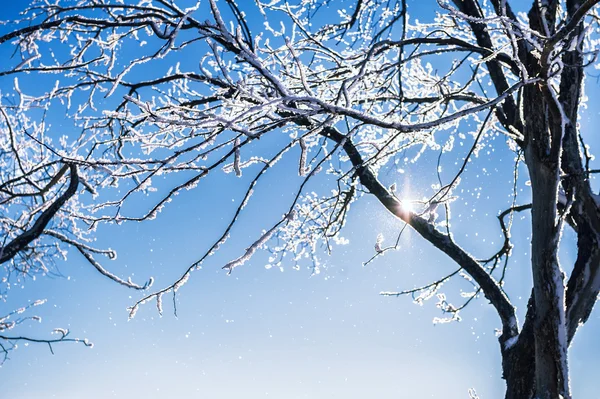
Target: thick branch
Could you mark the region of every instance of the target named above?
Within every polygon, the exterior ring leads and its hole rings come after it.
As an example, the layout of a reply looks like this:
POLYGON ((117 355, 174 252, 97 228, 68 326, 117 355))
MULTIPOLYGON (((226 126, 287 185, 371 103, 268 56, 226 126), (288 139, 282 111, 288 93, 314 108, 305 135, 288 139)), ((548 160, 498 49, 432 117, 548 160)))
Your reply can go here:
MULTIPOLYGON (((573 339, 578 327, 587 320, 593 308, 600 289, 600 217, 597 204, 593 197, 588 175, 585 171, 580 147, 578 125, 579 102, 583 91, 584 72, 583 67, 583 54, 578 46, 562 55, 563 70, 561 76, 559 102, 569 122, 565 125, 562 143, 561 164, 562 171, 565 176, 562 181, 567 201, 573 201, 568 217, 577 225, 578 247, 577 258, 567 286, 566 304, 567 308, 567 331, 569 343, 573 339)), ((581 12, 592 2, 588 1, 580 6, 581 1, 569 0, 567 4, 569 22, 582 19, 581 12)), ((581 40, 584 33, 584 24, 580 23, 571 30, 577 41, 581 40)))
MULTIPOLYGON (((504 93, 509 87, 508 81, 500 64, 498 59, 490 59, 485 62, 492 81, 496 89, 497 93, 504 93)), ((520 121, 518 115, 516 103, 512 97, 508 97, 506 101, 503 103, 501 108, 504 114, 500 119, 505 127, 512 126, 518 130, 522 130, 520 121)), ((494 49, 490 35, 485 25, 474 21, 468 21, 469 24, 479 46, 494 52, 494 49)), ((482 20, 483 16, 475 0, 454 0, 454 2, 461 12, 471 17, 482 20)))
POLYGON ((473 257, 452 241, 451 237, 440 232, 425 219, 403 207, 402 203, 382 185, 369 167, 364 165, 361 155, 352 142, 348 138, 333 127, 325 127, 321 134, 337 143, 343 143, 343 148, 356 170, 356 174, 360 179, 361 184, 367 188, 391 213, 408 224, 424 238, 451 258, 467 272, 472 276, 482 289, 484 294, 496 309, 503 325, 503 341, 518 334, 518 328, 514 308, 497 283, 473 257))
POLYGON ((25 249, 29 244, 40 236, 50 221, 60 209, 76 192, 79 181, 76 164, 69 164, 70 174, 70 182, 67 190, 54 201, 39 217, 32 227, 8 243, 5 247, 0 249, 0 264, 10 260, 19 252, 25 249))

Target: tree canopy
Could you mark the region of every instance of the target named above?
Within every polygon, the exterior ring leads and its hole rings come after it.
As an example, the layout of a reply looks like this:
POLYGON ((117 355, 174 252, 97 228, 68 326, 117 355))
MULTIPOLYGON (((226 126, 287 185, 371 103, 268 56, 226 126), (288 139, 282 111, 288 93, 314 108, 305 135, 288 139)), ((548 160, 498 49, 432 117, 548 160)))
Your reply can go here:
MULTIPOLYGON (((440 0, 426 20, 412 16, 410 0, 335 1, 319 0, 253 2, 149 0, 81 0, 76 2, 35 0, 18 19, 3 24, 0 45, 14 51, 0 71, 3 89, 0 108, 0 218, 4 282, 52 273, 54 258, 70 250, 81 254, 99 273, 142 294, 128 309, 132 318, 143 304, 153 301, 162 314, 164 295, 175 295, 199 267, 227 241, 261 181, 280 162, 284 162, 296 187, 278 221, 264 221, 263 231, 221 268, 232 274, 262 248, 270 251, 269 267, 308 267, 319 274, 324 256, 348 241, 341 234, 349 211, 361 197, 372 197, 397 219, 398 238, 410 228, 457 264, 455 271, 422 287, 382 295, 412 295, 417 303, 437 295, 444 322, 460 319, 460 311, 474 300, 484 297, 497 312, 507 398, 570 398, 567 352, 574 335, 590 316, 600 288, 600 218, 598 198, 593 189, 594 158, 587 142, 593 140, 593 129, 582 129, 581 118, 587 103, 586 86, 596 84, 585 75, 597 65, 599 17, 595 0, 533 1, 524 13, 505 0, 440 0), (183 191, 199 189, 207 177, 224 173, 236 174, 244 188, 231 218, 219 230, 216 238, 170 285, 155 287, 151 281, 133 281, 109 271, 115 251, 94 246, 94 233, 100 225, 145 222, 153 219, 183 191), (452 233, 458 222, 451 211, 467 196, 461 178, 476 157, 483 158, 491 170, 479 179, 494 179, 493 169, 509 170, 513 178, 501 195, 483 196, 495 204, 498 218, 494 226, 469 226, 470 231, 495 228, 501 233, 501 245, 486 245, 486 252, 474 254, 452 233), (519 243, 520 249, 531 253, 532 294, 521 322, 504 286, 513 247, 511 228, 515 213, 531 211, 531 244, 519 243), (402 181, 386 183, 388 175, 419 164, 434 165, 434 173, 418 173, 418 192, 409 193, 402 181), (575 264, 561 266, 558 255, 563 229, 570 229, 578 238, 575 264), (437 291, 451 278, 465 278, 473 288, 453 304, 437 291), (496 151, 511 151, 513 160, 499 164, 496 151), (139 198, 148 198, 153 204, 140 210, 139 198), (524 190, 518 174, 528 175, 524 190)), ((6 355, 16 341, 37 339, 10 335, 8 331, 28 318, 17 318, 24 308, 0 318, 0 343, 6 355)), ((387 245, 380 235, 366 261, 371 262, 399 245, 387 245)))

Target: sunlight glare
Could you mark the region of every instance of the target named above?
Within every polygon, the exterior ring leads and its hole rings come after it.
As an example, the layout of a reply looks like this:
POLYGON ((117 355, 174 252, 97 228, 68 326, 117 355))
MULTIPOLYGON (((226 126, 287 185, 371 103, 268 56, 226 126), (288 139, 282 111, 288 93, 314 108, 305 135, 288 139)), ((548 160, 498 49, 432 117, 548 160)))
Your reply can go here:
POLYGON ((413 213, 415 212, 415 210, 413 206, 413 201, 406 199, 402 199, 401 201, 400 199, 401 205, 403 210, 413 213))

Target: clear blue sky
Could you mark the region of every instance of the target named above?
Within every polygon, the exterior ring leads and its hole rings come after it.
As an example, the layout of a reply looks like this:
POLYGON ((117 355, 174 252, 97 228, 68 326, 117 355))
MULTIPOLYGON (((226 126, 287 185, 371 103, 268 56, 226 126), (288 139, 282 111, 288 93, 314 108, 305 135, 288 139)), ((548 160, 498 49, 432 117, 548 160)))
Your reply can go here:
MULTIPOLYGON (((400 398, 468 398, 467 390, 474 387, 482 399, 503 398, 499 349, 494 332, 500 321, 485 300, 475 301, 462 313, 462 322, 435 326, 431 320, 439 315, 434 299, 418 307, 408 298, 385 298, 379 292, 414 287, 455 269, 455 265, 412 232, 405 232, 398 253, 389 253, 364 268, 361 263, 371 257, 378 232, 391 239, 402 226, 371 198, 363 197, 354 207, 344 232, 351 245, 336 248, 320 275, 311 277, 310 270, 265 269, 267 254, 261 253, 228 277, 220 267, 240 253, 273 218, 281 215, 286 206, 281 199, 293 189, 286 176, 297 167, 283 161, 259 188, 227 246, 205 264, 177 294, 178 319, 171 312, 170 302, 165 297, 165 316, 159 317, 153 304, 145 305, 130 322, 126 310, 139 295, 104 278, 74 252, 58 267, 67 278, 40 278, 13 289, 8 303, 0 305, 9 309, 31 299, 48 298, 48 304, 38 308, 44 323, 23 327, 23 334, 43 334, 57 327, 70 327, 73 336, 89 338, 96 346, 92 349, 70 344, 56 345, 53 356, 45 346, 21 346, 0 370, 3 383, 0 397, 13 399, 80 398, 286 398, 368 398, 380 396, 400 398)), ((237 205, 238 182, 233 175, 217 175, 204 181, 197 189, 180 195, 153 222, 100 228, 97 243, 117 249, 119 259, 106 265, 113 273, 143 281, 154 275, 156 288, 169 284, 218 236, 237 205)), ((500 244, 496 216, 499 209, 492 199, 510 192, 513 157, 501 137, 494 140, 494 153, 483 153, 466 170, 464 199, 454 211, 456 239, 476 254, 491 254, 490 241, 500 244), (480 227, 478 237, 472 233, 474 226, 480 227)), ((574 397, 591 398, 597 396, 596 373, 600 370, 599 349, 600 316, 596 310, 576 338, 569 356, 574 397)), ((530 283, 528 244, 529 218, 517 219, 512 235, 517 246, 506 285, 512 300, 519 305, 521 321, 530 283)), ((415 192, 431 183, 420 178, 435 171, 434 153, 431 162, 405 168, 407 172, 385 175, 384 180, 415 192)), ((590 99, 583 126, 597 126, 598 85, 589 78, 588 94, 590 99)), ((575 260, 571 235, 564 235, 572 243, 560 255, 566 269, 575 260)), ((10 1, 6 14, 26 4, 10 1)), ((429 9, 420 9, 410 0, 411 12, 419 14, 429 9)), ((465 285, 448 284, 447 292, 465 285)), ((12 83, 1 81, 0 88, 12 83)))

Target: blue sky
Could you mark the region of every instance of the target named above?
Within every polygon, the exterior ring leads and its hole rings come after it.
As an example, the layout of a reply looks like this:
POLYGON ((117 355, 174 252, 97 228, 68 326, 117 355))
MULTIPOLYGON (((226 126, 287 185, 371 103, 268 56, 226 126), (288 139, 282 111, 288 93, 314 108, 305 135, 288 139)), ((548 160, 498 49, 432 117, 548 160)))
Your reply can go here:
MULTIPOLYGON (((153 304, 142 307, 135 319, 128 321, 126 309, 139 295, 104 278, 74 252, 57 266, 66 278, 41 278, 13 288, 8 303, 0 305, 9 309, 31 299, 48 298, 48 303, 38 309, 44 323, 22 327, 23 334, 44 334, 56 327, 70 327, 73 336, 89 338, 96 346, 92 349, 70 344, 56 345, 53 356, 45 346, 21 346, 0 370, 4 382, 0 397, 33 399, 60 398, 156 398, 169 397, 252 398, 362 398, 380 395, 401 398, 468 398, 467 390, 474 387, 482 399, 502 398, 503 394, 498 343, 494 331, 500 323, 492 307, 480 299, 464 310, 462 322, 434 326, 432 319, 440 314, 432 299, 423 306, 414 305, 409 298, 383 298, 378 292, 411 288, 456 269, 454 264, 409 230, 403 236, 399 252, 390 253, 365 267, 361 264, 371 257, 378 232, 391 239, 401 227, 373 198, 364 197, 354 205, 344 233, 351 245, 336 248, 320 275, 311 277, 310 270, 265 269, 268 254, 261 252, 229 277, 220 267, 240 253, 269 222, 282 214, 294 183, 287 175, 297 167, 284 159, 258 188, 229 243, 203 266, 177 294, 178 318, 172 314, 170 301, 165 298, 165 316, 159 317, 153 304)), ((182 194, 152 222, 99 228, 98 243, 118 250, 119 259, 106 265, 113 273, 143 281, 154 275, 156 288, 169 284, 216 238, 239 202, 239 181, 234 176, 221 174, 207 178, 197 189, 182 194)), ((492 253, 491 242, 500 243, 496 214, 500 210, 493 200, 510 192, 513 155, 500 137, 493 141, 493 153, 484 152, 468 167, 463 183, 466 190, 454 213, 457 240, 475 253, 492 253)), ((600 369, 597 338, 600 322, 597 310, 575 339, 569 359, 574 397, 595 397, 595 370, 600 369)), ((516 247, 506 285, 511 300, 522 309, 530 291, 528 242, 529 218, 519 214, 512 234, 516 247)), ((435 154, 426 154, 425 161, 382 177, 386 184, 397 182, 407 196, 431 183, 423 178, 435 172, 435 154)), ((589 105, 582 126, 594 126, 597 122, 597 83, 588 78, 589 105)), ((567 269, 575 257, 572 236, 566 232, 561 258, 567 269)), ((412 13, 427 12, 427 4, 421 9, 409 0, 412 13)), ((448 284, 447 293, 465 286, 459 282, 448 284)), ((10 3, 15 10, 26 3, 10 3)), ((139 202, 135 206, 148 207, 150 202, 139 202)), ((2 48, 0 54, 6 56, 10 49, 2 48)), ((0 87, 6 87, 12 82, 2 81, 0 87)), ((527 201, 526 192, 518 203, 527 201)))

